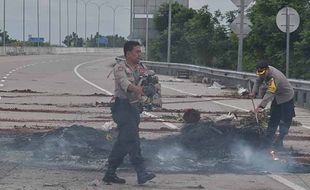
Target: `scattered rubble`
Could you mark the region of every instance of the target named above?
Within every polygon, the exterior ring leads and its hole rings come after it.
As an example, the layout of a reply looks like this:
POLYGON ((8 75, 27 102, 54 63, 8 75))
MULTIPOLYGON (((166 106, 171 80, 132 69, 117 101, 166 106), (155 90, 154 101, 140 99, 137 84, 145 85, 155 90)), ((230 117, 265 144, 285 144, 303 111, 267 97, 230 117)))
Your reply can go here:
MULTIPOLYGON (((155 171, 184 172, 202 171, 211 172, 239 172, 237 173, 260 172, 265 171, 271 162, 276 162, 270 154, 262 153, 257 148, 264 130, 255 124, 255 118, 252 122, 238 121, 238 124, 227 120, 222 120, 218 124, 210 120, 184 124, 180 133, 175 134, 152 140, 141 139, 141 144, 143 153, 146 157, 147 164, 155 171)), ((115 126, 111 128, 112 123, 108 123, 105 131, 83 126, 75 125, 68 127, 62 127, 55 130, 30 134, 2 134, 0 144, 2 148, 0 159, 32 164, 41 163, 76 163, 73 165, 88 165, 89 167, 94 165, 100 168, 104 167, 106 161, 117 135, 115 126)), ((295 170, 310 171, 310 167, 305 165, 303 168, 298 164, 287 158, 287 162, 282 162, 280 158, 278 163, 271 170, 289 171, 293 168, 295 170), (296 167, 291 164, 294 163, 296 167)), ((127 167, 129 161, 127 160, 123 167, 127 167)), ((301 160, 301 158, 296 158, 296 151, 293 158, 301 160)), ((293 152, 286 151, 287 156, 293 152)))
MULTIPOLYGON (((299 164, 296 160, 300 162, 309 161, 309 155, 298 154, 292 150, 277 151, 273 157, 269 152, 263 152, 258 149, 268 118, 268 112, 258 114, 259 126, 256 121, 254 113, 235 111, 231 113, 199 111, 194 109, 183 110, 177 109, 154 109, 153 112, 160 112, 160 118, 142 117, 141 122, 184 122, 181 131, 164 128, 149 129, 141 128, 141 131, 166 133, 163 137, 151 140, 141 139, 142 152, 146 157, 147 164, 155 171, 182 172, 204 171, 216 173, 220 172, 257 173, 268 170, 301 172, 310 171, 309 165, 299 164), (273 160, 274 156, 280 160, 273 160)), ((8 161, 37 164, 42 162, 48 164, 53 163, 66 165, 68 163, 75 165, 93 166, 103 169, 117 134, 115 125, 112 121, 108 108, 102 115, 95 109, 87 109, 97 107, 109 107, 109 102, 98 102, 106 95, 100 94, 79 95, 75 94, 49 94, 51 96, 90 96, 98 96, 98 99, 93 99, 93 103, 73 102, 69 104, 58 103, 28 103, 12 101, 4 104, 17 106, 22 105, 23 107, 12 108, 4 106, 0 108, 1 112, 22 112, 69 114, 84 115, 86 118, 76 119, 65 118, 57 119, 48 118, 40 119, 20 119, 2 118, 0 121, 13 123, 21 126, 11 129, 0 129, 0 161, 8 161), (61 122, 67 124, 75 122, 88 123, 104 123, 100 130, 80 125, 73 125, 69 127, 50 127, 61 122), (37 129, 28 126, 30 122, 38 123, 37 129), (32 106, 53 106, 39 108, 32 106)), ((226 99, 231 98, 242 98, 238 93, 221 96, 186 96, 182 95, 170 96, 163 96, 163 98, 200 98, 207 97, 211 99, 218 98, 226 99)), ((126 168, 129 163, 128 159, 122 167, 126 168)), ((290 137, 307 139, 310 137, 299 137, 290 137)), ((47 94, 38 94, 39 97, 47 94)), ((14 98, 14 94, 8 94, 14 98)), ((53 187, 59 184, 52 184, 53 187)), ((33 94, 27 96, 37 96, 33 94)))

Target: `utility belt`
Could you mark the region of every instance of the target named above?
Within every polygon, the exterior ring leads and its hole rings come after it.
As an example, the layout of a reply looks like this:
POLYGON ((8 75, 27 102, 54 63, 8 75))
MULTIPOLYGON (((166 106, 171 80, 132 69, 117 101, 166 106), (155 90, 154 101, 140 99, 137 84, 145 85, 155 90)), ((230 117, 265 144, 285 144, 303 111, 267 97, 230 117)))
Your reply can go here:
POLYGON ((125 105, 129 104, 130 105, 129 99, 125 98, 121 98, 117 97, 115 99, 115 104, 120 104, 125 105))
POLYGON ((112 113, 114 113, 119 110, 126 110, 131 111, 133 109, 137 109, 139 113, 142 113, 143 109, 143 107, 141 103, 140 102, 130 103, 129 99, 125 98, 121 98, 117 97, 116 96, 114 104, 113 102, 111 108, 112 113))

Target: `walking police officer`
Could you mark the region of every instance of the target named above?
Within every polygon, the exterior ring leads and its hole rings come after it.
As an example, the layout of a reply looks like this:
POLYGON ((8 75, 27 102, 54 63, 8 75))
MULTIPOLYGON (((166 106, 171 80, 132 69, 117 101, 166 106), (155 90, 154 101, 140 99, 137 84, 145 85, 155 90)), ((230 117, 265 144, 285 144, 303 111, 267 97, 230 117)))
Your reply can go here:
POLYGON ((295 117, 294 102, 294 91, 288 80, 281 71, 269 65, 268 61, 262 61, 257 64, 256 73, 258 77, 254 85, 251 96, 253 96, 257 93, 260 86, 264 81, 267 85, 267 89, 266 93, 263 98, 255 110, 257 112, 259 112, 266 107, 266 105, 272 100, 270 111, 270 117, 265 137, 265 141, 263 143, 263 148, 269 148, 272 144, 276 148, 283 148, 283 140, 286 134, 287 135, 292 122, 293 117, 295 117), (276 140, 273 142, 276 130, 279 125, 279 134, 276 140))
POLYGON ((137 178, 138 184, 142 184, 154 178, 156 174, 146 171, 141 153, 139 134, 139 128, 141 108, 141 96, 144 95, 143 88, 138 85, 139 77, 139 64, 141 53, 141 48, 139 42, 133 41, 127 41, 124 46, 125 61, 116 64, 114 68, 115 86, 115 101, 111 107, 112 117, 116 124, 119 132, 117 139, 108 158, 108 168, 103 179, 104 182, 111 183, 118 183, 122 184, 126 183, 125 179, 119 178, 116 174, 116 169, 122 164, 124 157, 128 154, 131 162, 137 174, 137 178))

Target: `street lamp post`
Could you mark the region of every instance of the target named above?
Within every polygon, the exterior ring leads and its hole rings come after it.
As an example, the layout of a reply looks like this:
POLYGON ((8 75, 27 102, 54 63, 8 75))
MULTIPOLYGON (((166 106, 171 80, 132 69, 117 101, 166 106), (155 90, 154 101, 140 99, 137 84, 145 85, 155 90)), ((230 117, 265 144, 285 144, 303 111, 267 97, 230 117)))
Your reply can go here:
POLYGON ((84 3, 85 9, 85 29, 84 33, 85 43, 86 43, 87 27, 87 6, 90 2, 92 0, 85 0, 87 1, 83 0, 81 1, 84 3))
POLYGON ((69 1, 67 0, 67 36, 69 36, 69 1))
POLYGON ((172 7, 171 3, 172 3, 171 1, 173 0, 169 0, 169 11, 168 26, 168 38, 167 53, 167 61, 169 64, 171 57, 170 59, 171 49, 171 27, 172 13, 171 14, 172 10, 171 11, 172 7))
POLYGON ((23 43, 25 43, 25 0, 23 0, 23 43))
POLYGON ((39 16, 39 0, 37 0, 37 35, 38 39, 36 40, 38 40, 37 44, 38 48, 39 46, 40 41, 39 43, 40 32, 40 26, 39 21, 40 23, 39 16))
POLYGON ((149 0, 146 0, 146 40, 145 44, 146 42, 145 49, 145 59, 147 62, 148 58, 148 44, 149 28, 149 18, 148 20, 149 12, 149 0))
POLYGON ((51 0, 49 0, 49 46, 51 46, 51 0))
POLYGON ((113 11, 113 48, 115 48, 115 22, 116 12, 118 8, 125 8, 126 10, 126 7, 118 6, 114 7, 107 5, 105 6, 108 7, 112 9, 113 11))
POLYGON ((2 38, 3 48, 4 54, 6 54, 5 45, 5 35, 6 37, 5 32, 5 0, 3 0, 3 27, 2 38))
POLYGON ((115 6, 117 7, 108 6, 107 4, 107 7, 110 7, 113 11, 113 37, 112 35, 113 39, 113 48, 115 48, 115 19, 116 15, 115 15, 117 8, 121 7, 119 6, 115 6))
POLYGON ((59 46, 61 46, 61 0, 59 0, 59 46))
MULTIPOLYGON (((91 4, 95 5, 97 7, 98 11, 98 29, 97 27, 98 36, 99 38, 100 31, 100 15, 102 6, 106 4, 107 2, 108 1, 104 2, 100 4, 99 4, 92 2, 91 4)), ((97 41, 97 45, 99 48, 99 39, 97 41)))
POLYGON ((3 12, 3 33, 2 37, 3 45, 4 54, 6 54, 6 34, 5 29, 6 15, 6 0, 4 0, 3 3, 4 3, 3 6, 4 11, 3 12))
POLYGON ((130 10, 129 8, 130 12, 130 35, 129 35, 132 40, 133 36, 133 0, 131 0, 130 3, 130 10))
POLYGON ((76 21, 75 25, 76 23, 75 28, 76 26, 75 31, 76 35, 75 38, 75 45, 77 46, 78 39, 77 36, 78 20, 78 0, 76 0, 76 18, 75 23, 76 21))

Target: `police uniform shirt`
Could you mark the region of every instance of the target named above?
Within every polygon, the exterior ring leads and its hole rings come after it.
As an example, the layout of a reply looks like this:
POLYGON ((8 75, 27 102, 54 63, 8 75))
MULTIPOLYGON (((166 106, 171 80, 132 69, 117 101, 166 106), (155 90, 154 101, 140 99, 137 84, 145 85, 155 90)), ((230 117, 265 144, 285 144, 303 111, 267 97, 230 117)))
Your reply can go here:
POLYGON ((267 104, 275 98, 277 104, 281 104, 290 101, 294 96, 294 91, 288 80, 281 71, 271 66, 269 66, 269 71, 266 77, 260 77, 257 79, 255 84, 253 88, 253 92, 257 92, 260 85, 265 81, 267 85, 267 90, 259 106, 263 107, 263 108, 267 106, 267 104))
POLYGON ((121 61, 114 66, 115 88, 115 97, 118 97, 122 99, 129 99, 130 104, 131 103, 135 103, 140 101, 141 99, 141 95, 137 94, 138 93, 128 91, 128 86, 131 84, 135 85, 138 83, 139 77, 139 72, 132 69, 126 62, 127 61, 121 61))

